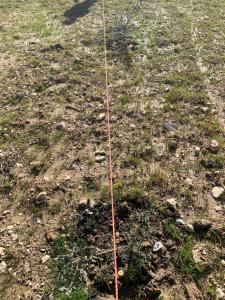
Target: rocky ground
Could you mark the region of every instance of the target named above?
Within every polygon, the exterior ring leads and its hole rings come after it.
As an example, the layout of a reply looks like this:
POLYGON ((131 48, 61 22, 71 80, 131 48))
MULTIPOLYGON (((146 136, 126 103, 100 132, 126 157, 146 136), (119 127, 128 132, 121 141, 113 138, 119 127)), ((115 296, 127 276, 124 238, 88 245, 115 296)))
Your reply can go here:
MULTIPOLYGON (((225 166, 225 113, 224 104, 225 2, 218 0, 146 0, 138 1, 106 0, 106 12, 113 156, 120 299, 161 299, 176 300, 225 299, 225 166)), ((98 0, 75 1, 55 0, 17 1, 0 1, 0 223, 0 299, 112 300, 114 292, 110 202, 108 194, 107 141, 105 121, 104 94, 104 54, 102 16, 102 2, 98 0)))

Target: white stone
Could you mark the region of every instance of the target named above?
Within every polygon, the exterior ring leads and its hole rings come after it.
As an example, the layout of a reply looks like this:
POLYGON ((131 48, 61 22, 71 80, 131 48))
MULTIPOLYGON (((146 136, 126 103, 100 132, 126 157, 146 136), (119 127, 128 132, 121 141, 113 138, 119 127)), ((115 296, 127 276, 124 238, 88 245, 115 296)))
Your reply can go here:
POLYGON ((219 199, 223 194, 224 192, 224 188, 216 186, 216 188, 215 186, 212 190, 212 194, 215 199, 219 199))
POLYGON ((215 140, 212 140, 211 145, 212 148, 218 148, 219 147, 219 143, 215 140))
POLYGON ((0 256, 4 256, 6 254, 4 252, 5 248, 1 247, 0 248, 0 256))
POLYGON ((187 224, 182 227, 184 228, 186 232, 190 233, 194 233, 194 229, 193 225, 189 224, 187 224))
POLYGON ((5 261, 2 261, 0 264, 0 274, 4 273, 6 271, 7 265, 5 261))
POLYGON ((176 209, 177 209, 179 205, 178 204, 176 199, 174 198, 169 198, 171 199, 167 199, 166 202, 171 208, 176 209))
POLYGON ((225 294, 221 288, 216 288, 216 299, 225 299, 225 294))
POLYGON ((95 158, 95 162, 99 162, 97 163, 103 162, 106 158, 106 156, 97 155, 95 158))
POLYGON ((185 225, 185 221, 182 219, 176 219, 176 221, 175 221, 177 225, 185 225))
POLYGON ((163 246, 163 245, 161 241, 155 243, 153 248, 153 252, 157 252, 164 247, 163 246))
POLYGON ((44 255, 41 259, 42 264, 44 264, 48 261, 49 261, 51 257, 49 256, 51 255, 44 255))
POLYGON ((98 117, 99 122, 100 121, 103 121, 105 118, 105 114, 104 113, 100 113, 98 117))

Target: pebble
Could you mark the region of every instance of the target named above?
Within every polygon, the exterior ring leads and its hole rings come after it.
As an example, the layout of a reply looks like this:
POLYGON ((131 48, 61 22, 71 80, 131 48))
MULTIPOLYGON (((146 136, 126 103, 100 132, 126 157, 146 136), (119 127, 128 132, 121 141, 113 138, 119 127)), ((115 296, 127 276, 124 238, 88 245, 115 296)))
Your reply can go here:
POLYGON ((45 204, 47 201, 47 192, 41 192, 41 194, 40 192, 36 198, 36 204, 45 204))
POLYGON ((1 247, 0 248, 0 256, 4 256, 6 254, 4 252, 5 248, 1 247))
POLYGON ((119 270, 118 273, 118 277, 120 278, 124 276, 124 271, 123 270, 119 270))
POLYGON ((135 130, 136 129, 136 125, 135 124, 131 124, 130 127, 131 130, 135 130))
POLYGON ((216 299, 225 299, 225 294, 222 289, 217 287, 216 290, 216 299))
POLYGON ((171 199, 167 199, 166 202, 170 208, 174 209, 175 211, 179 206, 176 199, 174 198, 169 198, 171 199))
POLYGON ((185 225, 186 224, 184 220, 182 219, 178 219, 180 218, 176 219, 175 223, 178 225, 185 225))
POLYGON ((202 107, 203 114, 204 113, 210 112, 208 111, 211 110, 207 107, 202 107))
POLYGON ((195 155, 198 156, 199 155, 201 150, 200 147, 196 146, 195 149, 195 155))
POLYGON ((184 228, 186 232, 190 233, 194 233, 194 229, 193 225, 189 224, 187 224, 182 227, 184 228))
POLYGON ((218 212, 222 211, 222 206, 215 206, 215 208, 214 208, 216 212, 218 212))
POLYGON ((16 233, 12 233, 11 236, 12 240, 14 241, 18 240, 18 235, 16 233))
POLYGON ((106 156, 97 155, 95 158, 95 162, 99 162, 97 163, 103 162, 106 158, 106 156))
POLYGON ((224 188, 217 186, 212 189, 212 194, 215 199, 219 199, 223 194, 224 192, 224 188))
POLYGON ((214 153, 217 153, 219 149, 219 144, 216 140, 212 140, 211 144, 210 145, 210 151, 214 153))
POLYGON ((100 113, 98 117, 98 121, 103 121, 105 118, 105 114, 104 113, 100 113))
POLYGON ((56 123, 55 127, 57 130, 61 130, 62 131, 66 129, 66 126, 64 122, 61 122, 57 124, 56 123))
POLYGON ((225 259, 221 260, 221 265, 225 267, 225 260, 223 260, 225 259))
POLYGON ((7 265, 5 261, 2 261, 0 264, 0 274, 4 273, 6 271, 7 265))
POLYGON ((55 241, 57 237, 57 233, 55 231, 51 230, 51 231, 46 232, 45 237, 48 243, 49 242, 50 243, 54 241, 54 239, 55 241))
POLYGON ((41 259, 42 264, 44 264, 48 261, 49 261, 51 257, 49 256, 51 255, 44 255, 41 259))
POLYGON ((169 131, 170 131, 174 132, 178 130, 178 128, 176 124, 170 122, 166 122, 164 125, 165 128, 169 131))
POLYGON ((157 252, 164 247, 163 246, 163 245, 161 241, 155 243, 153 248, 153 252, 157 252))

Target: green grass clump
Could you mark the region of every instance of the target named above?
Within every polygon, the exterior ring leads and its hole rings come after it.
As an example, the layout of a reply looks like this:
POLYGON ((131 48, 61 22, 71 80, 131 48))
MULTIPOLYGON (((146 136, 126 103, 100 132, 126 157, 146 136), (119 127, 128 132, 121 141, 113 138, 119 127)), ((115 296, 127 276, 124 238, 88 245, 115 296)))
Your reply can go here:
POLYGON ((66 294, 62 294, 57 297, 56 300, 88 300, 89 298, 89 292, 87 288, 81 286, 77 286, 79 287, 76 287, 74 291, 71 293, 67 295, 66 294))
POLYGON ((184 242, 182 246, 178 249, 178 251, 176 259, 176 264, 180 272, 184 274, 188 274, 192 276, 192 278, 196 279, 199 275, 200 273, 200 269, 198 265, 195 262, 193 258, 193 254, 192 252, 195 244, 193 239, 192 237, 188 237, 184 242))
POLYGON ((202 74, 199 72, 180 73, 175 72, 177 73, 172 73, 165 79, 165 83, 168 84, 170 84, 176 86, 186 86, 194 84, 201 84, 203 81, 202 74))
POLYGON ((163 172, 159 170, 155 170, 150 176, 147 182, 147 188, 150 188, 155 186, 156 187, 163 187, 167 186, 168 182, 169 179, 168 179, 167 175, 163 173, 163 172))
POLYGON ((179 228, 174 224, 168 221, 169 222, 164 223, 163 226, 164 229, 166 233, 170 235, 173 239, 177 240, 181 240, 182 233, 181 232, 179 228))
POLYGON ((137 167, 139 164, 139 158, 134 156, 129 156, 122 162, 122 166, 125 167, 137 167))
POLYGON ((191 90, 191 91, 185 88, 181 87, 175 87, 169 91, 166 95, 166 99, 169 103, 173 104, 181 102, 185 103, 202 105, 206 105, 208 98, 203 92, 195 91, 191 90))

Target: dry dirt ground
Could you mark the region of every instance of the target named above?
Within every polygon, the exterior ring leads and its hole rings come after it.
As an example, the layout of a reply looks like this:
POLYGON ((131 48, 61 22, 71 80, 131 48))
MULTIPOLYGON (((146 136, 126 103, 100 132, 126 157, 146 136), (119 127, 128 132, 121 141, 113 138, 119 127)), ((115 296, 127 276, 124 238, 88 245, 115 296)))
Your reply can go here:
MULTIPOLYGON (((117 234, 120 299, 157 299, 176 300, 225 299, 225 128, 225 67, 225 2, 220 0, 130 0, 106 0, 107 41, 110 85, 114 183, 117 234)), ((52 0, 6 1, 0 0, 0 239, 0 299, 43 299, 66 300, 113 299, 114 289, 110 204, 108 194, 107 141, 104 112, 104 88, 102 6, 101 0, 52 0)))

